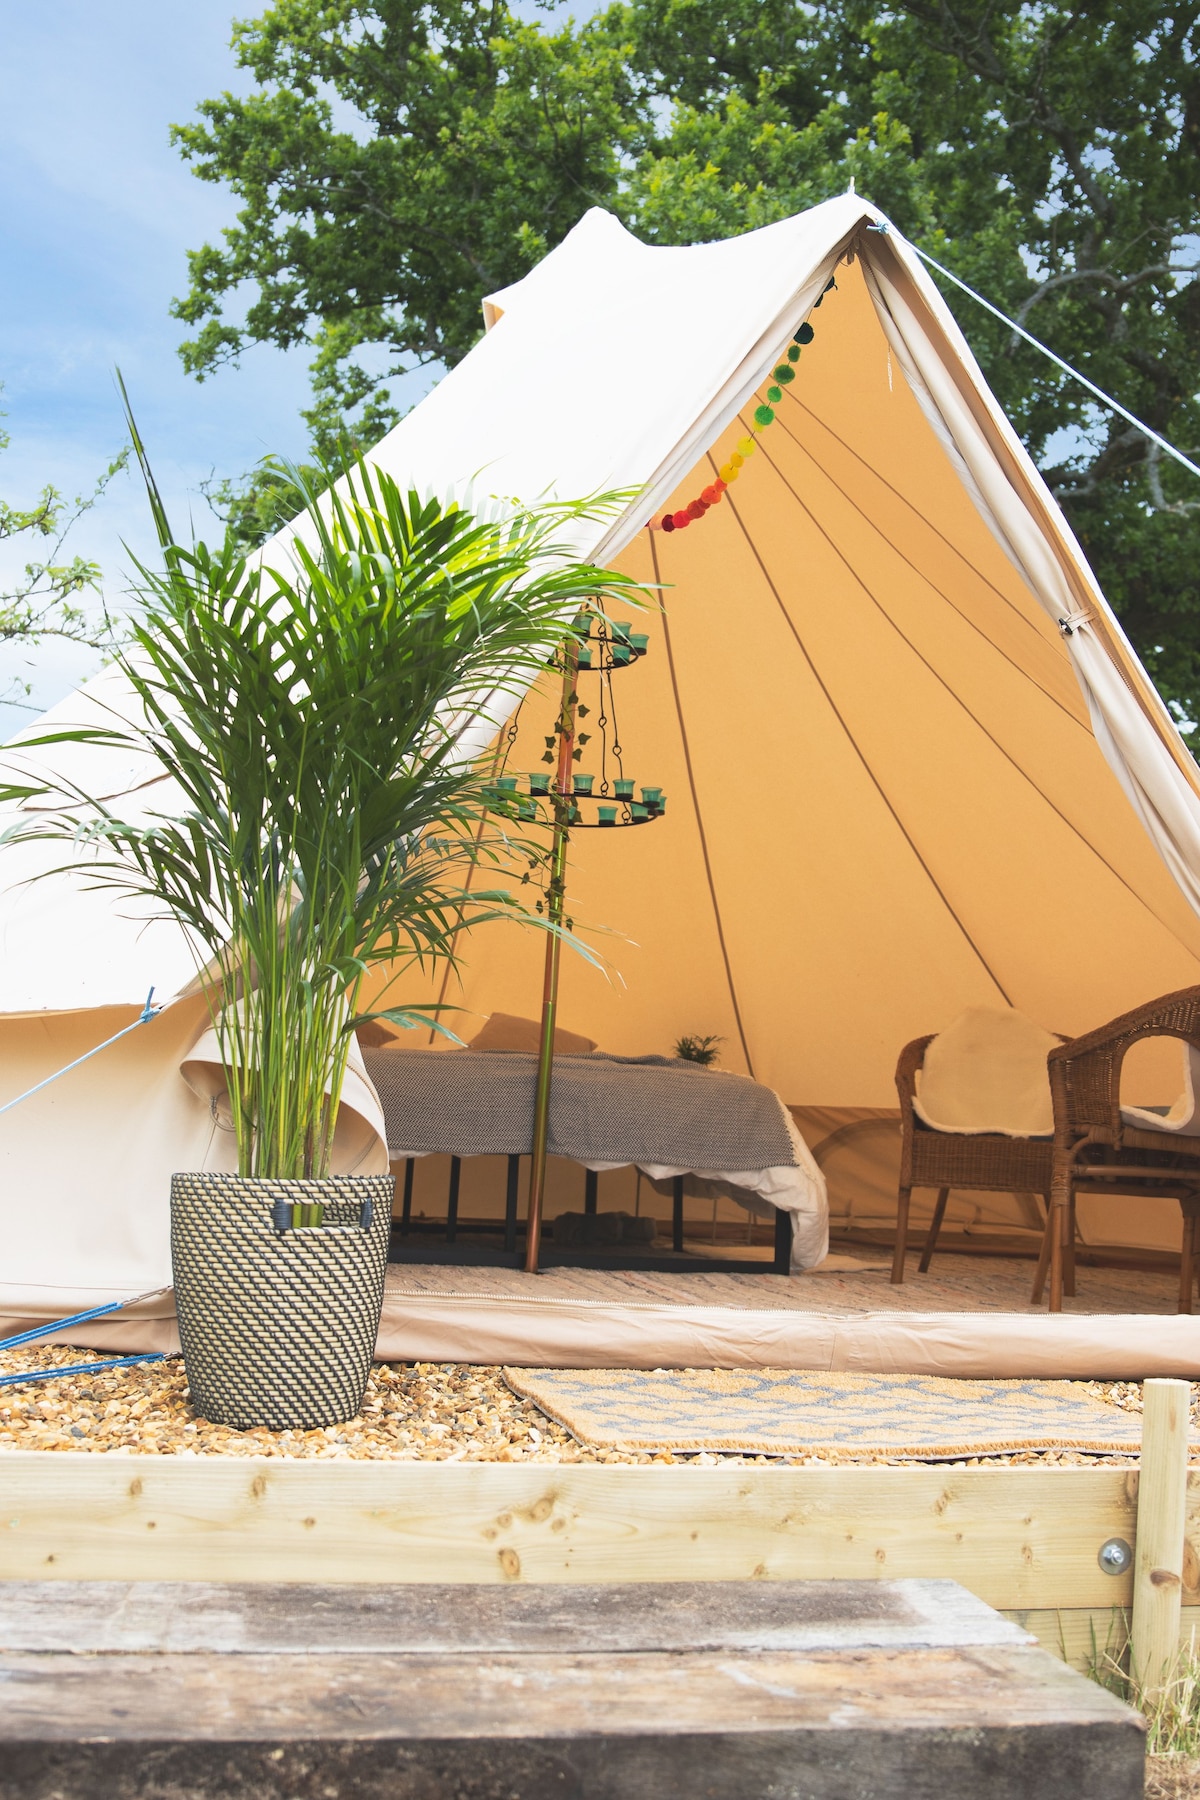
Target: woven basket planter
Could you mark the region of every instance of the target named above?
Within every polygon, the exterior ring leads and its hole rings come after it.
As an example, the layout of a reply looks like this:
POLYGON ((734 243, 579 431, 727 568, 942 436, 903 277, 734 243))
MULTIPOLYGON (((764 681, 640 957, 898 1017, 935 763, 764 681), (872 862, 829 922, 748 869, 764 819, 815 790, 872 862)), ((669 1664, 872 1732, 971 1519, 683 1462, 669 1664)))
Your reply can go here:
POLYGON ((271 1180, 210 1173, 175 1174, 171 1192, 171 1253, 178 1322, 192 1405, 203 1419, 237 1428, 313 1429, 350 1420, 360 1411, 380 1322, 394 1191, 392 1176, 333 1177, 318 1181, 271 1180), (292 1229, 293 1207, 323 1205, 322 1224, 292 1229))

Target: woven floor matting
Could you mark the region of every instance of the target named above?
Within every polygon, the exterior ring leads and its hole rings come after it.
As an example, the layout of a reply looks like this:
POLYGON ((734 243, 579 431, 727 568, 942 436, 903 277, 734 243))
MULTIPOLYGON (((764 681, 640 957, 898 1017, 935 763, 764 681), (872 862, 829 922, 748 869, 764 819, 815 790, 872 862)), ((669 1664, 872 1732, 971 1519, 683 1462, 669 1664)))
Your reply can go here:
POLYGON ((504 1369, 507 1384, 588 1445, 628 1449, 796 1454, 833 1451, 932 1460, 1024 1450, 1075 1449, 1097 1452, 1135 1452, 1140 1444, 1141 1418, 1094 1399, 1070 1382, 1033 1379, 962 1380, 921 1375, 808 1372, 774 1369, 504 1369))

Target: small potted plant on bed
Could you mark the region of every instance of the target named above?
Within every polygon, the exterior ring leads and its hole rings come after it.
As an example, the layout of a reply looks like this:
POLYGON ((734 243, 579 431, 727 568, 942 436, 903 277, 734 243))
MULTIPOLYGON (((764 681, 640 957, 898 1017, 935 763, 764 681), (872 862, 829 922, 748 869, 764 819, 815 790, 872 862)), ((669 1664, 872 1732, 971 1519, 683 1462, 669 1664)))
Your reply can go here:
MULTIPOLYGON (((149 900, 188 931, 218 1044, 237 1172, 177 1174, 172 1187, 172 1261, 181 1336, 193 1402, 201 1416, 238 1427, 311 1428, 351 1418, 360 1408, 379 1322, 391 1215, 392 1179, 329 1172, 353 1031, 369 1017, 414 1024, 412 1008, 361 1004, 387 964, 394 973, 450 955, 460 932, 489 918, 536 919, 512 892, 465 879, 485 856, 500 862, 514 847, 483 753, 498 724, 551 659, 583 597, 629 592, 626 580, 580 562, 562 542, 579 516, 611 509, 617 497, 481 516, 416 496, 360 463, 321 497, 309 492, 298 529, 248 560, 236 545, 182 547, 173 537, 134 427, 164 560, 161 573, 139 566, 141 608, 120 663, 129 696, 111 725, 66 735, 140 757, 170 783, 142 788, 150 808, 123 817, 65 780, 7 792, 43 797, 14 835, 73 837, 92 880, 149 900)), ((64 737, 26 738, 27 753, 64 737)))

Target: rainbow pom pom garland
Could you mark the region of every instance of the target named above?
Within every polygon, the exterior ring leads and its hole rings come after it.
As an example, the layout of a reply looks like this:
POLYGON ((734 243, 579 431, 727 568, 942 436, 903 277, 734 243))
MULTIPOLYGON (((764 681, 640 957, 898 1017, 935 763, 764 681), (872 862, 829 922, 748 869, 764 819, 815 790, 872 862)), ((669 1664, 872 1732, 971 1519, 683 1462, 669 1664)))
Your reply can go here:
MULTIPOLYGON (((814 341, 814 327, 806 321, 797 330, 784 359, 774 368, 764 402, 756 406, 753 415, 755 430, 739 440, 728 461, 719 468, 717 480, 707 486, 684 508, 650 521, 648 529, 668 532, 683 529, 702 517, 713 506, 719 503, 726 489, 738 478, 747 458, 755 452, 758 434, 775 421, 775 407, 782 401, 784 389, 793 382, 802 348, 814 341)), ((836 285, 832 278, 815 304, 820 305, 825 293, 836 285)))

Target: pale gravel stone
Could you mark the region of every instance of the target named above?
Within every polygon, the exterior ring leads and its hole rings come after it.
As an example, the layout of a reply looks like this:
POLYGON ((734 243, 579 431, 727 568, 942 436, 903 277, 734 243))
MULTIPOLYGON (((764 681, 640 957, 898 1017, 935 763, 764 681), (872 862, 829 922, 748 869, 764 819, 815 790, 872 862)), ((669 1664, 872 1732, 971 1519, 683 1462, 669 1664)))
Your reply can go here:
MULTIPOLYGON (((906 1462, 911 1459, 862 1456, 850 1450, 778 1458, 707 1451, 696 1457, 581 1445, 561 1426, 509 1390, 499 1368, 464 1365, 375 1365, 360 1416, 349 1424, 306 1432, 234 1431, 194 1417, 181 1358, 117 1370, 0 1389, 0 1450, 80 1451, 93 1454, 262 1456, 294 1458, 621 1464, 764 1465, 777 1461, 800 1466, 906 1462)), ((1137 1463, 1134 1454, 1094 1456, 1078 1451, 1028 1451, 959 1460, 948 1467, 1011 1464, 1129 1466, 1137 1463)), ((69 1365, 89 1358, 77 1348, 33 1346, 0 1354, 0 1373, 69 1365)), ((1093 1397, 1129 1412, 1141 1412, 1142 1396, 1138 1382, 1078 1382, 1093 1397)), ((1192 1421, 1200 1428, 1200 1390, 1193 1388, 1192 1421)))

